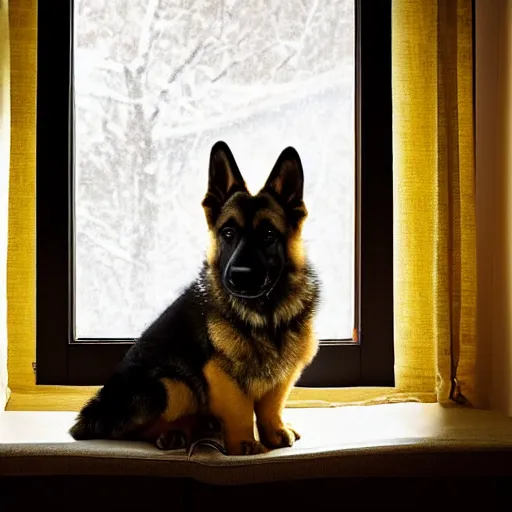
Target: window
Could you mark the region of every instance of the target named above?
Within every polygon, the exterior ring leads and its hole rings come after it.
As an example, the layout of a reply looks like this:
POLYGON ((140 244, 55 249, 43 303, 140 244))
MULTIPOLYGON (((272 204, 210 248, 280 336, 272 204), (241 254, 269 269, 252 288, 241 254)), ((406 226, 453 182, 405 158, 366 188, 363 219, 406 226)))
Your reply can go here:
POLYGON ((108 0, 74 0, 64 11, 40 0, 38 8, 37 240, 37 384, 101 385, 139 333, 192 280, 207 247, 206 225, 200 203, 206 189, 208 152, 217 139, 227 140, 252 191, 262 185, 280 151, 290 144, 296 147, 304 163, 306 204, 310 213, 305 229, 306 246, 323 282, 323 301, 316 323, 322 346, 313 364, 306 370, 299 386, 393 385, 391 70, 391 0, 336 0, 325 4, 311 0, 262 1, 257 7, 235 0, 214 3, 203 0, 179 2, 108 0), (58 20, 57 14, 65 12, 68 18, 58 20))

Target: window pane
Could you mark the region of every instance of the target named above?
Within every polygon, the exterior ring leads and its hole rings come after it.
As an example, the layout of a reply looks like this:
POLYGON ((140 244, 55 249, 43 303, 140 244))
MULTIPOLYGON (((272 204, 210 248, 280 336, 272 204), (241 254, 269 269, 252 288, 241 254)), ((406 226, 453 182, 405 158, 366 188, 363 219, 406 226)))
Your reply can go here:
POLYGON ((304 233, 310 258, 317 267, 323 286, 323 302, 316 322, 320 339, 351 339, 354 322, 354 157, 355 23, 354 0, 258 0, 253 2, 196 0, 76 0, 75 5, 75 63, 76 145, 75 149, 76 337, 81 338, 133 338, 192 281, 203 259, 208 238, 201 203, 206 187, 209 150, 218 139, 227 141, 252 192, 262 186, 279 152, 288 145, 295 146, 303 161, 305 176, 305 199, 309 214, 304 233))

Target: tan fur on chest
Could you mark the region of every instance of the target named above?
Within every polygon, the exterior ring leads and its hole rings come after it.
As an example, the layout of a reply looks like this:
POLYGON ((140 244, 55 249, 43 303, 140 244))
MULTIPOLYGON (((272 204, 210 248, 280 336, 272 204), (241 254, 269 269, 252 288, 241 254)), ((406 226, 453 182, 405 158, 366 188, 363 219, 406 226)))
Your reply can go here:
POLYGON ((318 344, 313 332, 312 321, 305 322, 300 332, 288 331, 283 337, 280 349, 260 331, 249 338, 243 335, 227 321, 221 318, 212 318, 208 323, 208 330, 211 341, 223 360, 225 368, 237 381, 241 383, 251 397, 257 400, 278 384, 289 379, 291 375, 301 371, 307 365, 311 362, 316 353, 318 344))

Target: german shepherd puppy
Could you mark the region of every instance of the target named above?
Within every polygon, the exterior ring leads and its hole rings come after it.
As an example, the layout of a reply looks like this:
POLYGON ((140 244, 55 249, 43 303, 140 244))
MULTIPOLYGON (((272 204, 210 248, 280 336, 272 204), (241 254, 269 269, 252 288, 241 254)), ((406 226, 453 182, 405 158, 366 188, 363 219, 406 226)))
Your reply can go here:
POLYGON ((183 447, 183 436, 176 436, 175 426, 185 418, 213 417, 220 423, 227 454, 244 455, 263 453, 273 448, 292 446, 300 435, 282 421, 282 412, 289 392, 316 354, 318 345, 313 328, 313 319, 319 299, 319 282, 304 252, 301 231, 307 212, 303 199, 303 168, 298 154, 293 147, 286 148, 279 156, 263 188, 255 196, 249 193, 229 147, 220 140, 212 148, 210 156, 208 190, 202 202, 210 235, 209 249, 199 277, 147 329, 128 351, 113 375, 81 411, 70 433, 75 439, 146 439, 149 430, 157 441, 166 430, 173 433, 165 448, 183 447), (254 428, 254 412, 260 440, 256 440, 254 428))

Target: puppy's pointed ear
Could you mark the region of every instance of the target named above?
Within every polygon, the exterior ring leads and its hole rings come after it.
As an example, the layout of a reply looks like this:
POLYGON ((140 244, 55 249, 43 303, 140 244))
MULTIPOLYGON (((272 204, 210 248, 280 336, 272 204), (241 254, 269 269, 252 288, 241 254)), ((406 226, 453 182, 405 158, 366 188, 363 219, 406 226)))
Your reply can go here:
POLYGON ((222 141, 218 141, 213 146, 210 154, 208 188, 206 195, 202 202, 202 204, 207 220, 209 226, 213 226, 221 210, 227 199, 237 192, 242 191, 247 192, 246 185, 233 156, 227 144, 222 141))
POLYGON ((269 193, 277 199, 286 212, 290 214, 294 220, 298 222, 307 215, 307 210, 303 201, 303 195, 304 177, 302 165, 299 155, 293 147, 286 147, 279 156, 265 184, 263 190, 269 193))

